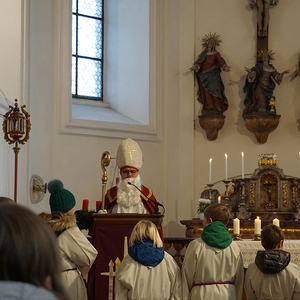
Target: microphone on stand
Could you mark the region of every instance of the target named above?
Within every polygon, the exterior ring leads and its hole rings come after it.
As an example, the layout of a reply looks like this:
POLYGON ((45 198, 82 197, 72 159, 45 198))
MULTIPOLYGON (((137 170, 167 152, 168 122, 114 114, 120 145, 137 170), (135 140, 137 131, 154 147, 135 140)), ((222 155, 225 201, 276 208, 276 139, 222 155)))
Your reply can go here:
POLYGON ((133 186, 138 190, 151 202, 155 204, 155 212, 153 212, 157 214, 159 212, 158 210, 158 206, 159 206, 163 207, 163 211, 162 215, 166 214, 165 213, 165 209, 164 206, 160 203, 156 201, 151 199, 144 194, 137 186, 130 182, 127 182, 128 185, 132 185, 133 186))

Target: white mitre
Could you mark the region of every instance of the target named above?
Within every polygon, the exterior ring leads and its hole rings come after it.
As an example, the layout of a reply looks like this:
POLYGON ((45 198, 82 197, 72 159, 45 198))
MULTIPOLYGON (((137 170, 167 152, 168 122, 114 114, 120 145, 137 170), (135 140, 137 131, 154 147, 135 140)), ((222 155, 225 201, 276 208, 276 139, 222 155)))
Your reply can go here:
POLYGON ((121 170, 127 167, 133 168, 138 170, 139 171, 142 166, 143 162, 143 157, 142 152, 139 146, 136 142, 131 139, 127 139, 123 140, 119 146, 117 151, 116 160, 117 165, 120 169, 121 170))

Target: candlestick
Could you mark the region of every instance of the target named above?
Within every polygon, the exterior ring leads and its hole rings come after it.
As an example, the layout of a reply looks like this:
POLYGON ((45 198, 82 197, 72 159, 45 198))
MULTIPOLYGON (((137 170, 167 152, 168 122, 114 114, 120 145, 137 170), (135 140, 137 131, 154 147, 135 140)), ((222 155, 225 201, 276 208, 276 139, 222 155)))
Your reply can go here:
POLYGON ((82 209, 83 211, 87 211, 88 210, 89 200, 85 199, 84 198, 82 205, 82 209))
POLYGON ((279 227, 280 227, 280 223, 278 219, 276 218, 274 219, 273 220, 273 225, 275 225, 279 227))
POLYGON ((221 196, 218 196, 218 204, 222 203, 221 202, 221 196))
POLYGON ((255 220, 254 234, 256 234, 260 235, 261 233, 261 221, 259 217, 258 216, 255 220))
POLYGON ((229 199, 228 195, 228 191, 229 183, 232 181, 228 180, 223 180, 223 182, 225 185, 225 200, 228 201, 229 199))
POLYGON ((225 180, 228 180, 228 157, 226 153, 225 156, 225 180))
POLYGON ((233 221, 233 234, 240 234, 240 220, 237 218, 236 217, 233 221))
POLYGON ((261 241, 261 234, 253 234, 253 238, 254 236, 253 241, 261 241))
POLYGON ((240 241, 243 239, 240 238, 241 234, 234 234, 233 232, 233 240, 236 241, 240 241))
POLYGON ((212 158, 210 158, 209 161, 209 184, 211 184, 212 172, 212 158))
POLYGON ((242 166, 242 179, 244 179, 244 152, 241 152, 242 166))
POLYGON ((212 187, 215 185, 210 183, 206 185, 209 187, 209 199, 212 200, 212 187))

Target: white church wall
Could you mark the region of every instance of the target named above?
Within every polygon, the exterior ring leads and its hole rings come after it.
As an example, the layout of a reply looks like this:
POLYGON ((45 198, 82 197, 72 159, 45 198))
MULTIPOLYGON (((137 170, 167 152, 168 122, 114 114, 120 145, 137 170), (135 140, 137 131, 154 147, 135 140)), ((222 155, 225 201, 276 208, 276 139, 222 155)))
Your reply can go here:
POLYGON ((123 1, 105 1, 105 34, 105 48, 104 52, 105 62, 105 76, 104 80, 105 92, 105 99, 111 106, 115 110, 145 125, 149 125, 149 36, 150 32, 149 27, 149 1, 127 0, 123 1))
MULTIPOLYGON (((12 148, 14 146, 11 146, 6 142, 4 138, 0 138, 0 154, 1 152, 0 159, 0 196, 8 197, 12 199, 14 198, 14 190, 13 186, 14 180, 13 168, 14 156, 12 148)), ((2 96, 0 96, 0 114, 1 125, 3 121, 3 116, 6 112, 10 110, 9 106, 13 104, 2 96)))
MULTIPOLYGON (((95 208, 95 202, 101 199, 101 180, 102 174, 100 159, 103 152, 108 150, 114 159, 117 148, 122 139, 103 138, 72 134, 59 134, 59 111, 61 107, 57 95, 60 95, 60 86, 56 79, 63 66, 58 63, 60 56, 60 50, 58 46, 61 40, 57 31, 59 27, 58 22, 52 22, 58 18, 57 13, 60 8, 59 1, 29 1, 26 7, 31 16, 27 23, 28 31, 26 59, 29 63, 27 84, 28 92, 28 99, 31 109, 32 120, 35 126, 32 130, 32 145, 30 152, 28 178, 34 173, 39 175, 47 182, 52 179, 57 178, 62 180, 66 188, 73 192, 77 200, 76 210, 81 208, 82 199, 90 199, 90 209, 95 208)), ((139 142, 144 154, 145 162, 141 174, 144 184, 155 190, 158 199, 162 198, 159 191, 164 191, 161 179, 157 177, 156 170, 148 157, 155 157, 155 164, 163 165, 161 153, 163 148, 160 142, 139 142)), ((41 203, 32 206, 35 211, 49 211, 48 203, 49 195, 48 193, 41 203)), ((66 70, 62 72, 67 75, 66 70)))
MULTIPOLYGON (((279 165, 287 175, 300 176, 298 153, 300 149, 299 141, 300 91, 300 78, 290 81, 286 76, 281 85, 275 88, 277 112, 281 117, 278 128, 270 134, 267 142, 262 145, 258 144, 253 134, 246 129, 242 117, 244 95, 242 91, 245 78, 244 67, 252 67, 255 62, 255 21, 254 12, 248 8, 246 3, 236 0, 232 1, 202 0, 167 0, 158 2, 159 39, 157 48, 161 57, 158 73, 161 82, 156 92, 161 99, 161 109, 162 119, 160 123, 161 141, 138 140, 144 155, 144 164, 140 173, 145 185, 154 190, 155 197, 167 207, 164 224, 165 236, 184 236, 184 227, 179 221, 197 217, 196 211, 197 201, 208 180, 208 160, 213 157, 212 182, 224 179, 224 153, 228 154, 229 177, 241 174, 240 152, 245 151, 245 172, 247 177, 257 167, 258 154, 272 152, 278 155, 279 165), (229 108, 225 113, 225 124, 216 141, 208 141, 204 132, 197 121, 202 106, 196 100, 197 87, 193 75, 188 70, 201 51, 201 39, 208 32, 215 32, 220 35, 222 42, 218 49, 232 69, 231 73, 222 73, 226 94, 229 100, 229 108)), ((56 20, 57 6, 60 1, 36 0, 24 0, 24 14, 31 17, 25 20, 24 37, 18 32, 14 32, 14 39, 18 41, 22 53, 18 56, 16 51, 7 52, 5 58, 0 56, 0 63, 5 71, 0 73, 1 80, 6 83, 0 86, 10 99, 23 95, 23 101, 31 115, 32 129, 29 143, 20 152, 26 165, 20 167, 23 175, 19 188, 19 194, 26 194, 25 204, 33 208, 36 212, 49 211, 48 192, 40 203, 31 206, 29 199, 28 186, 31 174, 38 174, 47 182, 52 179, 57 178, 62 180, 66 188, 73 192, 77 200, 76 210, 81 208, 82 199, 90 199, 90 208, 95 208, 95 202, 101 198, 101 180, 102 174, 100 159, 103 152, 107 150, 114 157, 121 138, 104 138, 72 134, 59 134, 59 112, 61 108, 58 98, 60 86, 57 82, 58 74, 63 66, 58 63, 60 53, 56 20), (17 55, 19 60, 12 76, 9 61, 15 62, 17 55), (7 70, 8 78, 3 75, 7 70), (14 96, 16 89, 19 94, 14 96), (19 58, 24 56, 24 62, 19 58)), ((295 1, 280 1, 278 6, 271 9, 269 46, 276 53, 274 64, 279 71, 287 69, 295 70, 299 58, 300 40, 297 39, 300 26, 296 13, 300 8, 300 2, 295 1)), ((1 13, 8 15, 11 11, 10 4, 14 3, 21 12, 21 1, 8 1, 0 0, 1 13)), ((5 47, 10 48, 11 38, 1 36, 9 41, 5 47)), ((14 23, 22 22, 20 15, 14 23)), ((109 176, 114 170, 109 168, 109 176)), ((219 191, 224 192, 222 184, 219 191)))
POLYGON ((21 61, 21 0, 12 0, 10 1, 0 0, 0 24, 2 29, 0 33, 1 46, 0 55, 0 87, 3 93, 0 90, 0 93, 4 97, 3 92, 10 101, 14 102, 14 99, 20 99, 20 79, 21 73, 20 69, 21 61))
MULTIPOLYGON (((215 32, 220 35, 222 42, 218 49, 228 64, 233 70, 229 73, 222 72, 222 76, 225 87, 225 92, 229 102, 229 108, 225 113, 226 118, 224 127, 220 130, 218 139, 212 142, 208 141, 203 130, 197 121, 195 140, 196 163, 195 168, 195 178, 202 178, 195 186, 195 194, 199 196, 208 181, 208 159, 213 158, 212 173, 212 181, 216 182, 225 179, 225 165, 224 154, 228 153, 228 177, 241 175, 241 152, 245 152, 245 172, 249 177, 258 165, 258 155, 262 153, 272 153, 277 154, 279 161, 279 167, 283 169, 286 175, 300 176, 299 164, 300 138, 299 126, 300 110, 299 98, 300 94, 300 83, 299 78, 290 82, 290 76, 285 76, 281 85, 276 87, 275 91, 277 112, 281 117, 278 128, 270 134, 266 144, 259 144, 256 140, 255 135, 246 129, 242 114, 244 107, 243 103, 244 99, 243 87, 246 73, 244 67, 249 68, 255 66, 256 42, 256 11, 252 11, 243 1, 197 1, 196 24, 197 31, 196 36, 201 39, 206 33, 215 32)), ((275 51, 275 59, 273 63, 279 72, 289 69, 293 72, 299 60, 300 40, 295 38, 300 28, 299 18, 295 15, 300 7, 299 1, 280 1, 278 6, 270 9, 269 49, 275 51)), ((196 101, 195 120, 201 109, 201 105, 196 101)), ((201 53, 200 41, 196 46, 195 58, 201 53)), ((218 184, 220 191, 224 193, 224 184, 218 184)), ((193 205, 196 206, 196 200, 193 205)))
MULTIPOLYGON (((5 196, 14 199, 14 173, 15 165, 14 161, 15 157, 13 150, 14 145, 10 145, 4 140, 2 130, 3 115, 10 110, 9 105, 14 106, 14 99, 19 99, 19 105, 24 103, 20 93, 21 91, 21 35, 21 0, 12 0, 10 1, 0 0, 0 26, 2 29, 0 33, 1 48, 0 53, 0 101, 1 127, 0 150, 1 155, 0 160, 0 196, 5 196)), ((20 148, 18 170, 18 184, 21 190, 24 186, 22 178, 26 170, 26 146, 21 145, 20 148)), ((21 198, 20 201, 25 204, 25 199, 21 198)))

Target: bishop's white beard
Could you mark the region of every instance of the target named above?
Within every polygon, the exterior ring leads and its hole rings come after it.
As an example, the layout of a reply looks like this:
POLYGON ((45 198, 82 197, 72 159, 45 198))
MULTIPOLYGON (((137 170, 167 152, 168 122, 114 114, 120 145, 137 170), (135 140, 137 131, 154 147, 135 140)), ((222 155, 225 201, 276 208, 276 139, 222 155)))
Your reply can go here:
POLYGON ((140 192, 139 190, 132 185, 129 185, 128 182, 130 182, 135 185, 140 189, 142 184, 141 180, 140 175, 136 175, 138 176, 134 178, 127 178, 123 180, 120 181, 118 185, 117 196, 117 202, 118 204, 127 208, 134 206, 135 206, 141 203, 140 192))

